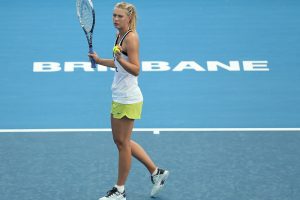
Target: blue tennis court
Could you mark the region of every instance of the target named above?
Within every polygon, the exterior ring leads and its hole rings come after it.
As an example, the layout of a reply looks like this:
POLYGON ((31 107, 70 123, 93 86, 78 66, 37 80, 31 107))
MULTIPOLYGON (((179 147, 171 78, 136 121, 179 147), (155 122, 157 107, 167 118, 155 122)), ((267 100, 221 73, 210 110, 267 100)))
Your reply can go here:
MULTIPOLYGON (((133 1, 138 11, 138 30, 140 41, 140 52, 141 70, 139 82, 144 98, 142 119, 135 122, 133 138, 145 148, 156 163, 170 170, 171 175, 165 189, 157 199, 169 199, 292 200, 300 198, 300 146, 300 71, 299 67, 300 37, 300 2, 289 0, 240 1, 236 0, 202 1, 133 1)), ((0 70, 0 186, 1 200, 28 199, 97 199, 115 183, 117 167, 117 150, 114 145, 110 130, 111 85, 114 72, 101 66, 94 70, 89 68, 87 43, 76 16, 75 1, 36 1, 17 1, 3 1, 0 8, 0 20, 2 27, 0 31, 0 70)), ((112 24, 112 11, 116 1, 95 1, 96 23, 94 34, 94 50, 103 57, 111 58, 116 32, 112 24)), ((150 178, 143 166, 134 160, 126 187, 129 199, 148 199, 151 185, 150 178)))

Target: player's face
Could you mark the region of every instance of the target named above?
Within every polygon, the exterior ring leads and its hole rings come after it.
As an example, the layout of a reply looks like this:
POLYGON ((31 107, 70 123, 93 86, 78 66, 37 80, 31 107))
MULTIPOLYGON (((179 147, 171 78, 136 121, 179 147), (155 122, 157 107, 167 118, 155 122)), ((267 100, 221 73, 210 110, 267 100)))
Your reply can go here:
POLYGON ((115 8, 113 14, 113 23, 115 27, 115 28, 120 29, 128 29, 129 25, 129 20, 130 20, 128 16, 127 15, 125 10, 119 8, 115 8))

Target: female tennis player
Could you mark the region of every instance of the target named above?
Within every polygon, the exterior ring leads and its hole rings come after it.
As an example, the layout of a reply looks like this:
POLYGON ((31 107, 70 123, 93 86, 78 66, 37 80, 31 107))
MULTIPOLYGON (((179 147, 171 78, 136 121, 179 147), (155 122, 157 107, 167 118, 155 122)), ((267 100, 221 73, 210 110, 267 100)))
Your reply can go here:
POLYGON ((136 31, 136 10, 133 4, 122 2, 115 5, 113 13, 113 22, 115 27, 118 31, 115 44, 114 53, 114 59, 102 59, 95 53, 88 55, 91 57, 99 64, 116 69, 112 86, 112 96, 111 123, 113 139, 118 149, 119 155, 118 174, 118 178, 117 182, 113 188, 107 192, 107 195, 98 200, 126 200, 125 188, 124 186, 131 167, 131 156, 133 156, 143 164, 147 168, 151 175, 151 180, 153 184, 153 187, 150 194, 153 197, 157 195, 164 185, 165 181, 168 177, 169 171, 157 167, 142 147, 131 139, 131 135, 134 125, 134 120, 141 118, 142 107, 143 103, 143 97, 140 89, 138 85, 138 77, 140 69, 139 58, 139 42, 138 35, 136 31))

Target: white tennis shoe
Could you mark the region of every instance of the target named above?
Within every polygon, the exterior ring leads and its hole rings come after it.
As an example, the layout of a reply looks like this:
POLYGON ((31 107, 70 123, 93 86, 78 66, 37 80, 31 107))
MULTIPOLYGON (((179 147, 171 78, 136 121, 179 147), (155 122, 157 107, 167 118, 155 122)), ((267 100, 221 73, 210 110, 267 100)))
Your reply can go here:
POLYGON ((112 188, 112 189, 107 192, 106 196, 105 196, 101 198, 98 199, 101 200, 126 200, 126 198, 125 189, 123 193, 119 192, 117 188, 115 187, 112 188))
POLYGON ((157 174, 152 176, 151 175, 151 180, 153 184, 153 187, 151 191, 151 197, 156 197, 156 195, 160 192, 164 185, 169 175, 169 171, 161 169, 158 169, 157 174))

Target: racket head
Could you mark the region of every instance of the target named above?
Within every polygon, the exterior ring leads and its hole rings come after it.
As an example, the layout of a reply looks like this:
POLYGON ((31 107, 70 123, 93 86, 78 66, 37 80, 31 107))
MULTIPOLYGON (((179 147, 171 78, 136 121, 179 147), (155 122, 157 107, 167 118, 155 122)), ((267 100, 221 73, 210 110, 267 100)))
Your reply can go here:
POLYGON ((77 13, 81 27, 82 27, 86 34, 91 33, 92 33, 94 28, 95 22, 95 14, 93 5, 92 0, 77 0, 76 3, 77 13))
MULTIPOLYGON (((89 53, 93 53, 92 43, 92 39, 93 31, 95 23, 95 13, 93 5, 92 0, 77 0, 76 3, 76 7, 77 13, 79 20, 81 26, 85 33, 89 46, 89 53)), ((96 63, 94 59, 92 58, 90 58, 92 68, 96 68, 96 63)))

